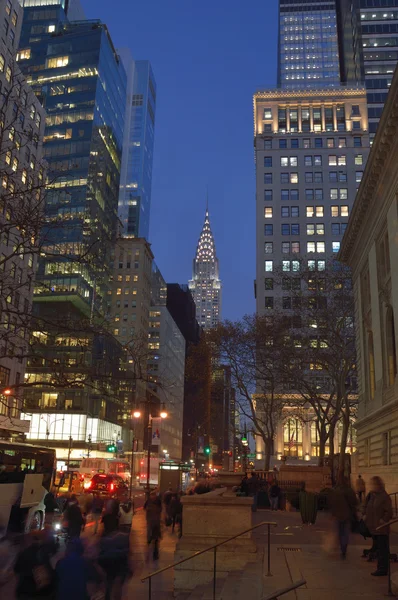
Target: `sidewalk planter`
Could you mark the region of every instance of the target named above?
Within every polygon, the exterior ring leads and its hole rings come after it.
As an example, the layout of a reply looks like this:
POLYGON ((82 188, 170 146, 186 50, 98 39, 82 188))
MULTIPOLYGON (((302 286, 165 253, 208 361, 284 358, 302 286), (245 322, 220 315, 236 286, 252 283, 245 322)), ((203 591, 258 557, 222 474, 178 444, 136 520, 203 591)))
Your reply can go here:
POLYGON ((316 494, 310 492, 302 491, 299 494, 299 503, 302 520, 303 524, 315 524, 317 515, 317 511, 318 499, 316 494))

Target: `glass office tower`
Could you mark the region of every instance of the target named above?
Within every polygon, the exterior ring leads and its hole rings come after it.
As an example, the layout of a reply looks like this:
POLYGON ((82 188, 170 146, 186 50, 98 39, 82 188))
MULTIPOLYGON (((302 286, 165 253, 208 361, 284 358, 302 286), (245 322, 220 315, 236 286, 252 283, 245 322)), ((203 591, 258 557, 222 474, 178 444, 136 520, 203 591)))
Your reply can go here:
POLYGON ((45 156, 49 164, 49 180, 45 211, 50 221, 57 221, 59 227, 51 228, 46 235, 45 248, 47 256, 40 261, 35 293, 42 297, 51 294, 66 294, 76 295, 89 305, 100 311, 109 285, 110 254, 117 230, 117 210, 122 152, 126 88, 126 74, 112 43, 106 26, 98 21, 69 23, 61 5, 25 8, 19 59, 19 64, 47 112, 45 136, 44 140, 45 156), (76 262, 70 259, 76 255, 76 262))
POLYGON ((279 49, 278 72, 278 87, 289 89, 307 88, 335 86, 340 84, 340 74, 336 4, 335 0, 325 0, 320 2, 297 0, 279 0, 279 49))

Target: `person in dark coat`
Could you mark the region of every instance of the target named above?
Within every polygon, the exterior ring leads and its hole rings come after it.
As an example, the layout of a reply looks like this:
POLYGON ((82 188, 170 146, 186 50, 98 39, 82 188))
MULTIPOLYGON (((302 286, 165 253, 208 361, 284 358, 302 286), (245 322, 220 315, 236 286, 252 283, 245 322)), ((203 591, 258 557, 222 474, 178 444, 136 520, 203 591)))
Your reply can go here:
POLYGON ((129 535, 123 532, 117 531, 113 531, 109 534, 103 535, 100 542, 100 547, 98 559, 98 563, 105 573, 106 581, 106 589, 105 600, 119 600, 122 596, 122 589, 125 581, 129 573, 129 535))
POLYGON ((279 507, 279 500, 281 492, 281 490, 276 481, 275 479, 269 489, 269 497, 271 509, 277 511, 279 507))
POLYGON ((51 564, 51 558, 56 552, 57 548, 53 538, 46 531, 27 535, 24 546, 17 557, 14 567, 14 571, 17 577, 16 594, 17 600, 31 600, 35 598, 39 598, 43 600, 53 600, 55 597, 55 578, 54 571, 51 564))
POLYGON ((173 494, 170 504, 170 514, 172 521, 172 532, 174 533, 176 523, 180 525, 180 530, 181 532, 182 517, 182 513, 183 507, 181 501, 180 494, 173 494))
POLYGON ((357 500, 355 493, 351 487, 347 478, 344 478, 343 483, 335 488, 330 495, 330 506, 332 515, 335 519, 339 540, 342 559, 346 557, 347 549, 349 541, 349 536, 356 510, 357 500))
POLYGON ((82 529, 84 525, 84 521, 82 513, 75 495, 72 495, 65 508, 63 515, 66 523, 66 527, 68 535, 71 539, 80 537, 82 529))
POLYGON ((158 561, 159 555, 159 541, 161 537, 161 521, 162 505, 160 497, 155 491, 152 491, 144 505, 144 509, 146 513, 147 533, 147 539, 149 547, 154 542, 153 559, 158 561))
POLYGON ((108 503, 105 509, 105 512, 102 518, 102 522, 104 527, 103 531, 103 535, 106 536, 118 530, 119 526, 119 502, 115 499, 111 499, 108 503))
POLYGON ((56 573, 57 585, 56 600, 69 600, 73 597, 73 600, 89 600, 88 584, 91 582, 100 583, 101 579, 93 564, 83 557, 84 550, 82 542, 79 538, 75 538, 67 545, 65 557, 58 561, 55 569, 56 573))
POLYGON ((389 539, 390 527, 384 524, 388 523, 393 517, 392 502, 390 497, 385 490, 384 482, 380 477, 376 476, 371 478, 370 483, 370 496, 366 506, 366 511, 364 519, 367 527, 372 535, 377 552, 378 559, 377 570, 371 574, 374 576, 384 576, 388 575, 389 559, 390 550, 389 549, 389 539))
POLYGON ((258 494, 260 487, 260 482, 259 478, 255 472, 253 471, 251 475, 250 479, 248 479, 248 484, 249 496, 253 498, 252 512, 256 512, 257 508, 258 500, 258 494))
POLYGON ((245 475, 242 479, 240 489, 241 493, 248 497, 249 493, 249 487, 247 474, 245 474, 245 475))

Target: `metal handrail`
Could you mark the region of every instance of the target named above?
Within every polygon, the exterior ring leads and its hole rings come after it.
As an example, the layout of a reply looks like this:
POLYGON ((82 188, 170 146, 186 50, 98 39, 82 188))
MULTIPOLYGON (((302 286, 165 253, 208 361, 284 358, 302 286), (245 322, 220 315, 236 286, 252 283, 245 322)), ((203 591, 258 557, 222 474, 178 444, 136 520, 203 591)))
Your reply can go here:
MULTIPOLYGON (((386 595, 386 596, 395 597, 393 594, 392 590, 391 577, 391 565, 390 556, 388 556, 388 591, 386 595)), ((396 523, 398 522, 398 518, 394 518, 396 519, 391 519, 390 521, 383 524, 376 528, 376 531, 380 531, 386 527, 396 523)))
POLYGON ((261 600, 278 600, 278 597, 295 590, 302 586, 306 584, 306 580, 303 579, 299 581, 286 588, 281 589, 274 592, 272 594, 265 597, 261 600))
POLYGON ((398 516, 398 504, 397 500, 398 492, 393 492, 395 493, 389 493, 389 497, 394 496, 394 497, 395 513, 394 511, 395 516, 398 516))
POLYGON ((208 552, 214 549, 213 578, 213 600, 215 600, 216 588, 216 564, 217 548, 235 539, 260 527, 267 525, 268 533, 267 545, 268 547, 268 571, 267 576, 272 576, 270 569, 271 565, 270 548, 270 531, 271 525, 275 527, 277 526, 277 522, 268 522, 266 521, 256 525, 214 545, 211 546, 203 550, 198 551, 188 557, 160 569, 152 573, 141 579, 141 582, 149 581, 149 600, 151 600, 152 585, 152 578, 157 575, 186 562, 191 560, 196 557, 208 552))

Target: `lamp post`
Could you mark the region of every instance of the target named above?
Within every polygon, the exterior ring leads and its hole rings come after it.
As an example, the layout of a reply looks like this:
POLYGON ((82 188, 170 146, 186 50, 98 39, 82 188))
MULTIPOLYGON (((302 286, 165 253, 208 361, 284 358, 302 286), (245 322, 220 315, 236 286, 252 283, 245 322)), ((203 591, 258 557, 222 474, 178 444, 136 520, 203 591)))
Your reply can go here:
MULTIPOLYGON (((129 491, 130 501, 132 498, 132 485, 133 481, 134 465, 134 454, 135 438, 134 425, 133 427, 132 442, 131 453, 130 474, 130 482, 129 491)), ((141 416, 141 411, 139 410, 134 410, 133 414, 133 418, 138 420, 141 416)))
MULTIPOLYGON (((146 493, 148 499, 150 492, 150 460, 152 441, 152 416, 149 412, 148 429, 148 444, 147 467, 147 472, 146 493)), ((168 415, 163 402, 160 413, 160 418, 165 419, 168 415)))

